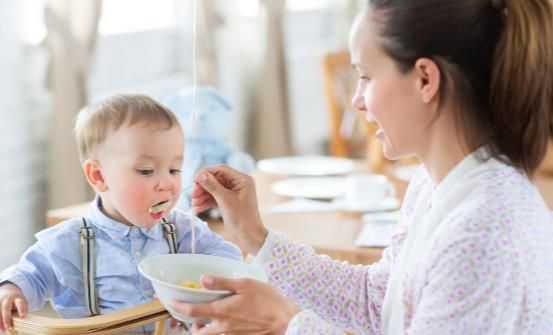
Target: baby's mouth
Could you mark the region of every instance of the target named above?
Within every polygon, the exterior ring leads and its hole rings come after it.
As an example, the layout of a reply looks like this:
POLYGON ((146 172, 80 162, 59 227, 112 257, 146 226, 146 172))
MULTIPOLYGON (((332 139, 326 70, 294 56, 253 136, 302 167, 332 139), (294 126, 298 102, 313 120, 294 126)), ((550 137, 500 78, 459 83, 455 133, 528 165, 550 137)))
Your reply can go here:
POLYGON ((168 209, 173 201, 170 199, 167 200, 163 201, 156 204, 148 208, 148 213, 153 214, 159 213, 164 211, 168 209))

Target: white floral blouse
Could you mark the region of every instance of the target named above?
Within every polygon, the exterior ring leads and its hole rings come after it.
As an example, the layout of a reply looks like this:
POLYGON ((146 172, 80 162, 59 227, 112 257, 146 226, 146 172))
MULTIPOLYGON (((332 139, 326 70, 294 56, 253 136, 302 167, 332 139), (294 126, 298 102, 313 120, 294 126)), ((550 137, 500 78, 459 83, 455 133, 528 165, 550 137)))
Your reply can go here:
POLYGON ((385 249, 381 261, 370 266, 354 265, 333 260, 323 255, 316 255, 312 248, 291 241, 277 232, 270 232, 254 263, 265 268, 272 284, 303 308, 289 324, 287 334, 342 334, 347 331, 363 334, 504 334, 553 334, 553 218, 537 189, 523 173, 496 160, 480 161, 473 155, 469 155, 451 171, 440 184, 434 186, 425 169, 421 168, 411 183, 403 202, 399 227, 390 247, 385 249))

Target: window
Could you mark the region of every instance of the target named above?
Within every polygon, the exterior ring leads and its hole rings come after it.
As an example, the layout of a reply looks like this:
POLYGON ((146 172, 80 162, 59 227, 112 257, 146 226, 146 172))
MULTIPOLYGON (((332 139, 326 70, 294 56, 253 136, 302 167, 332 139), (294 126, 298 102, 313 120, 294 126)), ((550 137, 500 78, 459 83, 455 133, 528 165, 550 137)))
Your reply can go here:
POLYGON ((175 0, 103 0, 102 15, 99 24, 99 31, 100 35, 108 35, 121 34, 152 30, 159 30, 172 29, 176 26, 175 5, 175 0))

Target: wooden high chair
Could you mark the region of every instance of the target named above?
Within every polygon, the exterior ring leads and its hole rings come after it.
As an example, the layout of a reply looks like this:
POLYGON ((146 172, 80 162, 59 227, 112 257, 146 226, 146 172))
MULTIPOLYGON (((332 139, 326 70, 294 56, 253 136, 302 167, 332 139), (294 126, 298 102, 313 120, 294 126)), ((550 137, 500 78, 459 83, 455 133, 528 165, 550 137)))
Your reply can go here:
MULTIPOLYGON (((14 315, 14 327, 7 330, 7 335, 86 335, 93 334, 102 335, 121 334, 121 332, 156 322, 156 328, 154 335, 166 335, 165 320, 170 316, 157 300, 149 303, 125 309, 105 315, 96 316, 80 319, 60 319, 43 317, 29 314, 24 320, 14 315)), ((350 333, 345 333, 345 335, 353 335, 350 333)))
MULTIPOLYGON (((155 328, 154 335, 164 335, 167 333, 166 326, 166 321, 170 316, 158 300, 144 304, 120 310, 112 313, 77 319, 64 319, 57 317, 48 317, 30 313, 24 318, 20 318, 15 311, 13 314, 13 327, 7 330, 7 334, 12 335, 66 335, 99 334, 103 335, 114 334, 120 334, 124 331, 151 324, 155 324, 155 328)), ((59 223, 64 220, 56 220, 51 217, 62 216, 66 215, 65 209, 60 211, 50 211, 48 217, 47 226, 50 227, 59 223)), ((87 203, 68 208, 71 213, 85 213, 90 204, 87 203)), ((66 219, 74 215, 70 215, 63 218, 66 219)))
POLYGON ((61 319, 30 314, 23 318, 18 317, 16 311, 13 316, 13 327, 7 330, 7 334, 12 335, 73 335, 96 334, 100 335, 117 334, 142 326, 155 323, 155 335, 166 335, 166 321, 170 315, 159 302, 156 300, 149 303, 144 304, 107 314, 78 319, 61 319))
POLYGON ((326 54, 323 59, 322 65, 325 96, 330 118, 330 151, 331 155, 342 157, 365 157, 372 171, 381 171, 386 160, 383 155, 380 142, 374 135, 376 131, 376 127, 365 122, 365 117, 362 111, 353 110, 351 103, 351 98, 355 89, 356 75, 352 69, 349 52, 344 50, 326 54))

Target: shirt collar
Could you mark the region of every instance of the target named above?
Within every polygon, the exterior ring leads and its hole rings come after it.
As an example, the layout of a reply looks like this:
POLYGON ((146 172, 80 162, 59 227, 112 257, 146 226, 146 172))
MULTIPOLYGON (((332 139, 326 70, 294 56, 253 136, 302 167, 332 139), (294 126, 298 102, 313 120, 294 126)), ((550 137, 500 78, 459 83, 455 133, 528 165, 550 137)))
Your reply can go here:
POLYGON ((432 203, 437 203, 446 198, 446 195, 460 182, 478 168, 483 167, 491 160, 496 161, 491 159, 488 151, 486 147, 481 147, 463 158, 446 176, 440 183, 434 186, 434 191, 432 195, 432 203))
POLYGON ((112 219, 105 215, 101 210, 102 204, 100 196, 96 196, 95 200, 91 204, 87 216, 92 219, 91 224, 99 228, 110 236, 110 238, 117 240, 123 238, 136 231, 138 231, 140 234, 157 241, 161 240, 163 238, 163 234, 161 225, 157 224, 150 228, 141 228, 134 226, 130 226, 118 221, 112 219))

